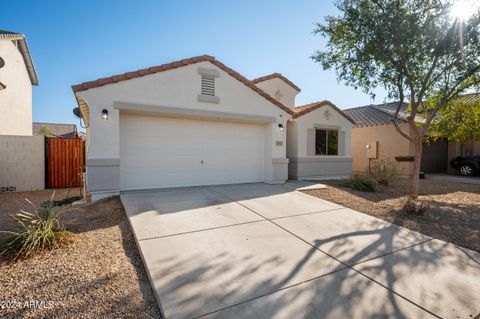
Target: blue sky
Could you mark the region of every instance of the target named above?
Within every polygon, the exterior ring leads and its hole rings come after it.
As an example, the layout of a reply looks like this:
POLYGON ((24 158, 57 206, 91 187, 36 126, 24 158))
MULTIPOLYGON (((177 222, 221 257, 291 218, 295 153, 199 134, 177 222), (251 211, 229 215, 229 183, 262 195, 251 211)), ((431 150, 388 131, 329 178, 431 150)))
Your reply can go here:
MULTIPOLYGON (((313 36, 314 22, 323 21, 324 16, 337 13, 331 0, 303 1, 134 1, 66 1, 6 1, 0 11, 0 29, 25 33, 41 85, 33 88, 33 121, 78 123, 71 111, 76 105, 71 89, 71 85, 110 75, 131 71, 197 55, 210 54, 250 79, 274 72, 280 72, 303 89, 297 97, 297 105, 325 99, 330 100, 341 108, 346 108, 373 103, 368 95, 337 83, 334 71, 325 71, 309 58, 316 49, 320 49, 326 42, 319 36, 313 36)), ((380 89, 376 102, 382 102, 385 95, 380 89)))

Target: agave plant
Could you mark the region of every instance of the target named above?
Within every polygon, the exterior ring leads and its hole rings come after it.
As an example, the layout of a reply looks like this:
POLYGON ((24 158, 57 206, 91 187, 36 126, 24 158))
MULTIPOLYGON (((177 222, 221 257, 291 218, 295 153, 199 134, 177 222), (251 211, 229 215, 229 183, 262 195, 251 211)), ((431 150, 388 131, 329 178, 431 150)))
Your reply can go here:
POLYGON ((0 231, 8 235, 0 245, 0 255, 9 255, 13 256, 13 260, 29 257, 39 251, 57 247, 63 238, 69 234, 59 222, 59 216, 62 212, 60 208, 54 206, 53 201, 54 194, 53 193, 48 205, 35 209, 34 204, 27 200, 34 208, 33 212, 27 212, 22 210, 18 213, 12 216, 19 229, 18 231, 0 231))

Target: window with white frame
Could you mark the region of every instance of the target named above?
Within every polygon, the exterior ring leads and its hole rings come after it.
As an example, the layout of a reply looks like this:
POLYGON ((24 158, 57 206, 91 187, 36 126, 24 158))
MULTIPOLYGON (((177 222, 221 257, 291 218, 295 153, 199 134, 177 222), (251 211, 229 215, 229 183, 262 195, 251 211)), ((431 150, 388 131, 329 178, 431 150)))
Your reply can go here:
POLYGON ((315 155, 338 155, 339 147, 339 134, 338 130, 315 129, 315 155))

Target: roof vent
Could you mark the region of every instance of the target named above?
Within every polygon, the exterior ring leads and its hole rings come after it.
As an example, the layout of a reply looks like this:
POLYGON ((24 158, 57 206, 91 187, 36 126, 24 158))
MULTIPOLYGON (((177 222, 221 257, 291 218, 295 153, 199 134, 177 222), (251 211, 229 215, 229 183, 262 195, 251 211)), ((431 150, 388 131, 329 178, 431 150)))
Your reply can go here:
POLYGON ((215 103, 219 103, 219 97, 215 96, 215 78, 220 75, 218 70, 199 67, 198 72, 201 76, 201 94, 199 94, 197 98, 199 102, 215 103))
POLYGON ((203 74, 201 74, 201 93, 202 95, 215 96, 215 77, 211 75, 203 74))

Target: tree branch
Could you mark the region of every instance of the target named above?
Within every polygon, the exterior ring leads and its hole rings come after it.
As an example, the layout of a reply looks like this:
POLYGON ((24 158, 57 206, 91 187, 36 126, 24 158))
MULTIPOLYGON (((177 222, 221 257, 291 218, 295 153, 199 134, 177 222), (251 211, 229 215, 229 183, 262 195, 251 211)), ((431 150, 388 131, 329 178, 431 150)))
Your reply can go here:
POLYGON ((401 77, 398 82, 399 91, 400 99, 399 103, 396 108, 394 115, 393 122, 395 129, 404 137, 411 142, 414 143, 414 138, 402 130, 398 122, 398 117, 400 110, 403 105, 404 101, 404 96, 403 87, 402 82, 403 84, 403 80, 401 77))

